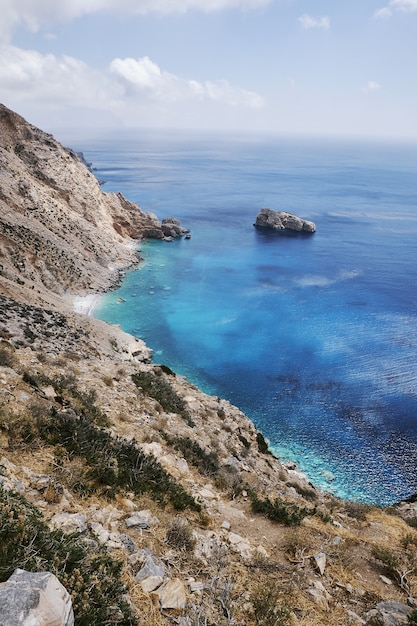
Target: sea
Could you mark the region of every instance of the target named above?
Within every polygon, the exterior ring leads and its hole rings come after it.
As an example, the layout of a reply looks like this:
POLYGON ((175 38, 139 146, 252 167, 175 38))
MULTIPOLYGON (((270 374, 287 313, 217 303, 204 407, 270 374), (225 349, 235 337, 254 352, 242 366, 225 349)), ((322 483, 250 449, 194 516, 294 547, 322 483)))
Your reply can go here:
POLYGON ((358 140, 139 130, 84 136, 73 141, 71 147, 84 152, 105 192, 117 191, 159 217, 177 217, 192 236, 171 242, 149 241, 140 244, 141 264, 127 273, 120 288, 101 297, 92 314, 144 339, 153 352, 153 362, 166 365, 210 394, 227 399, 242 410, 265 435, 274 454, 284 462, 294 462, 315 486, 344 499, 386 506, 417 493, 417 143, 358 140), (253 223, 262 207, 288 211, 316 223, 315 234, 258 230, 253 223))

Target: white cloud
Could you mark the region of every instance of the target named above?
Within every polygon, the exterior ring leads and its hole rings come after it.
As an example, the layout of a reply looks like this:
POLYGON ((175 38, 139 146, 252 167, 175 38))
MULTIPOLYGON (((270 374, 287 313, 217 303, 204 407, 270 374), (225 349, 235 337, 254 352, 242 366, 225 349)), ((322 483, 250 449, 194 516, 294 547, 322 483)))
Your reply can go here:
POLYGON ((123 90, 124 96, 128 99, 141 98, 147 98, 154 101, 169 103, 187 100, 209 100, 219 102, 231 106, 242 106, 254 108, 259 108, 263 106, 263 99, 257 94, 232 85, 227 81, 221 80, 215 82, 209 81, 200 82, 196 80, 185 79, 165 71, 147 57, 136 59, 131 58, 121 59, 114 59, 109 68, 123 90))
POLYGON ((394 12, 403 12, 408 13, 417 11, 417 0, 390 0, 387 6, 383 7, 375 12, 373 16, 381 18, 386 18, 392 16, 394 12))
POLYGON ((148 57, 137 59, 114 59, 107 70, 101 71, 93 69, 85 63, 75 58, 67 56, 43 55, 35 51, 21 49, 4 43, 0 48, 0 83, 2 90, 2 101, 12 108, 19 109, 22 104, 41 106, 47 111, 81 108, 117 115, 131 115, 134 119, 136 111, 147 111, 151 114, 156 104, 160 110, 166 110, 178 103, 192 107, 197 111, 205 103, 215 102, 227 109, 234 107, 255 109, 263 106, 263 100, 258 94, 233 85, 224 80, 214 82, 185 79, 164 71, 148 57))
POLYGON ((52 108, 63 104, 86 105, 95 103, 98 107, 103 106, 113 94, 114 88, 109 80, 102 73, 92 69, 83 62, 72 57, 66 56, 57 57, 51 54, 43 55, 35 51, 22 49, 4 44, 0 49, 0 83, 2 87, 2 96, 3 100, 9 99, 13 101, 44 101, 46 106, 52 108))
POLYGON ((315 28, 326 30, 329 30, 330 26, 330 18, 327 16, 325 16, 318 18, 313 17, 307 14, 304 14, 298 18, 298 20, 303 28, 307 30, 315 28))
POLYGON ((382 87, 381 86, 378 82, 374 81, 368 81, 367 85, 363 88, 363 91, 368 92, 370 92, 378 90, 382 87))
POLYGON ((247 10, 261 8, 269 4, 273 0, 35 0, 0 0, 1 19, 0 24, 0 38, 7 40, 17 27, 22 26, 31 31, 36 32, 43 26, 71 20, 86 15, 98 13, 107 13, 137 15, 143 15, 149 13, 185 13, 190 10, 202 11, 206 13, 228 9, 234 9, 247 10))

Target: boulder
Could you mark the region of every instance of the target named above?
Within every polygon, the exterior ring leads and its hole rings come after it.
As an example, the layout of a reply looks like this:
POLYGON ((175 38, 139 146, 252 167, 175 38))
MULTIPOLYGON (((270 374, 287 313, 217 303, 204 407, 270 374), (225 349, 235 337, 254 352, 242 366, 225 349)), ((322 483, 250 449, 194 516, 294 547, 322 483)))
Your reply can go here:
POLYGON ((162 220, 161 226, 164 237, 168 238, 172 238, 179 237, 185 234, 189 233, 189 230, 181 227, 179 220, 174 218, 166 218, 162 220))
POLYGON ((155 591, 154 594, 159 600, 161 609, 184 609, 186 605, 186 589, 184 584, 179 578, 169 580, 155 591))
POLYGON ((152 515, 151 511, 147 510, 143 510, 138 512, 133 513, 130 517, 126 519, 125 523, 127 528, 146 529, 152 526, 158 526, 159 522, 157 518, 152 515))
POLYGON ((48 572, 33 573, 17 568, 8 581, 0 585, 0 626, 74 626, 74 617, 70 595, 56 577, 48 572))
POLYGON ((149 549, 145 548, 136 552, 129 557, 129 562, 133 568, 140 566, 140 568, 135 577, 136 581, 140 582, 149 577, 159 577, 163 578, 165 574, 165 565, 159 558, 153 555, 149 549))
POLYGON ((392 601, 384 601, 386 602, 381 602, 373 609, 366 614, 366 626, 406 626, 409 624, 408 615, 411 609, 406 605, 400 602, 392 601))
POLYGON ((76 513, 72 514, 63 512, 57 514, 52 517, 49 523, 51 530, 59 529, 60 530, 67 534, 71 534, 76 532, 79 533, 85 532, 87 529, 86 515, 80 513, 76 513))
POLYGON ((276 211, 268 208, 262 208, 258 214, 254 225, 260 228, 264 228, 272 230, 290 230, 299 232, 312 233, 316 232, 316 226, 313 222, 305 220, 287 212, 276 211))

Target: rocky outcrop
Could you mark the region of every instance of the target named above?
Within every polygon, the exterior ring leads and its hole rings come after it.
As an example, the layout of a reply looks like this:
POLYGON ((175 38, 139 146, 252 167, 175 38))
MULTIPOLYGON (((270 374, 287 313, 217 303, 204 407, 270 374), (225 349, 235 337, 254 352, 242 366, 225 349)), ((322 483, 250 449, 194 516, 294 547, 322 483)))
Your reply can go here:
MULTIPOLYGON (((144 238, 165 239, 167 228, 162 226, 155 214, 143 212, 138 205, 128 200, 120 193, 103 193, 98 181, 80 155, 64 147, 50 135, 31 125, 15 113, 0 104, 0 277, 11 283, 37 291, 46 290, 59 294, 76 290, 102 291, 110 286, 118 277, 117 271, 137 262, 136 242, 144 238)), ((169 237, 180 236, 184 231, 177 222, 169 230, 169 237)))
POLYGON ((174 238, 179 237, 188 233, 189 233, 189 230, 182 227, 179 220, 174 218, 166 218, 162 220, 162 225, 161 225, 163 233, 166 238, 174 238))
POLYGON ((54 575, 48 572, 33 573, 17 568, 7 582, 0 584, 0 626, 74 626, 74 616, 70 596, 63 586, 54 575))
POLYGON ((316 230, 316 226, 313 222, 302 219, 288 212, 276 211, 269 208, 262 208, 258 214, 254 225, 260 228, 264 228, 277 231, 278 230, 288 230, 307 233, 314 233, 316 230))

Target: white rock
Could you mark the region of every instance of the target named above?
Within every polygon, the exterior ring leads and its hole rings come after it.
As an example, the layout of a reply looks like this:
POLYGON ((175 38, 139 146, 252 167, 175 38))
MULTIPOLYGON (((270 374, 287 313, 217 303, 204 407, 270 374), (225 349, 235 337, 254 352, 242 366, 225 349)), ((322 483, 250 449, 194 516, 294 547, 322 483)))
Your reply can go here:
POLYGON ((0 584, 0 625, 5 626, 74 626, 74 617, 70 595, 56 577, 48 572, 31 573, 21 569, 16 569, 12 576, 4 583, 0 584))
POLYGON ((317 568, 321 575, 323 575, 326 567, 326 556, 323 552, 319 552, 314 555, 313 558, 315 562, 317 568))
POLYGON ((186 591, 184 583, 180 579, 176 578, 168 581, 153 593, 158 597, 160 603, 161 609, 184 609, 186 605, 186 591))
POLYGON ((58 513, 51 518, 49 525, 51 529, 60 529, 65 533, 70 534, 76 532, 82 533, 86 531, 87 527, 86 516, 83 514, 58 513))

